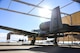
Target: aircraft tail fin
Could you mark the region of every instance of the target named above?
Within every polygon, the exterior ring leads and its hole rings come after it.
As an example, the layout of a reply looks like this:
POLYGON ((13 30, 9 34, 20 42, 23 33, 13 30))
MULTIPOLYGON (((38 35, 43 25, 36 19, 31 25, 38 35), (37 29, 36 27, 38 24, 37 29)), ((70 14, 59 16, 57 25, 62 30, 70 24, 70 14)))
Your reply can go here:
POLYGON ((63 25, 62 24, 61 17, 60 10, 59 6, 57 7, 52 10, 52 14, 50 24, 50 28, 49 32, 52 33, 57 33, 59 29, 62 29, 63 25))

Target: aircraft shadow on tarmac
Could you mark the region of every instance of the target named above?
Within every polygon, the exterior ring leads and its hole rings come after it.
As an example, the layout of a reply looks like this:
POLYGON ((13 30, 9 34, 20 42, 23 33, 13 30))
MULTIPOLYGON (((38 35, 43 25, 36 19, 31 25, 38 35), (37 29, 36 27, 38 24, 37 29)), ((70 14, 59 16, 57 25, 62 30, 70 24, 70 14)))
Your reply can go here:
POLYGON ((38 47, 30 48, 31 51, 39 51, 49 53, 80 53, 80 48, 76 48, 66 47, 59 47, 49 46, 46 46, 42 47, 38 47))
POLYGON ((27 49, 0 49, 0 51, 19 51, 24 50, 29 51, 27 50, 32 51, 34 51, 37 52, 35 51, 39 52, 52 53, 80 53, 80 48, 76 48, 66 47, 60 47, 48 46, 43 46, 41 47, 34 47, 27 49))

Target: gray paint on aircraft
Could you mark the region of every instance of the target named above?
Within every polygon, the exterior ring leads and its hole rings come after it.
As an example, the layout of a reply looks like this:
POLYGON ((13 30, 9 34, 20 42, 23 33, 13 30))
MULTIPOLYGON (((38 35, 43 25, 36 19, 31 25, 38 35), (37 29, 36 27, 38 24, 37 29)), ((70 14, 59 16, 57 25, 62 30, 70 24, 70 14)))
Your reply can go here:
POLYGON ((61 19, 60 10, 59 6, 57 7, 52 10, 52 14, 50 24, 50 31, 49 29, 50 33, 54 33, 53 32, 55 33, 56 31, 56 34, 58 30, 63 28, 62 22, 61 19))

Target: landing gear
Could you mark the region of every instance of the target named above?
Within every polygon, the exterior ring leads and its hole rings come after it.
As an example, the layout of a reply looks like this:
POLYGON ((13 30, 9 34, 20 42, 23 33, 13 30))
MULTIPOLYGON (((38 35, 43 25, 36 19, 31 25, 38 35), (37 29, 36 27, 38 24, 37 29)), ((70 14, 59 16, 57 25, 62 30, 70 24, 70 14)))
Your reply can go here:
POLYGON ((58 46, 58 43, 57 38, 60 37, 64 37, 64 33, 56 33, 58 34, 54 34, 54 46, 58 46))
POLYGON ((12 33, 13 32, 9 32, 7 35, 7 42, 10 43, 10 37, 12 33))
POLYGON ((32 39, 33 38, 31 41, 31 44, 29 45, 35 45, 36 37, 36 35, 33 35, 32 39))
POLYGON ((55 36, 54 41, 54 46, 58 46, 57 40, 57 36, 55 36))

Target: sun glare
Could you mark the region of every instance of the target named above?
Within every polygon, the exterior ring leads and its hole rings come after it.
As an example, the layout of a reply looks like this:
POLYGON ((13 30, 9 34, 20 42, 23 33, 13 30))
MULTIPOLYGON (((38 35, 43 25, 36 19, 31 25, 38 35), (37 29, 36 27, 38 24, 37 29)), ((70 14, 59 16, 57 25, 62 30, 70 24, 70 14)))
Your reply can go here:
MULTIPOLYGON (((46 5, 45 8, 43 8, 39 9, 39 14, 40 16, 50 18, 51 16, 51 11, 47 9, 49 9, 48 5, 47 7, 46 5)), ((44 21, 47 21, 49 19, 41 18, 40 19, 42 22, 44 21)))

